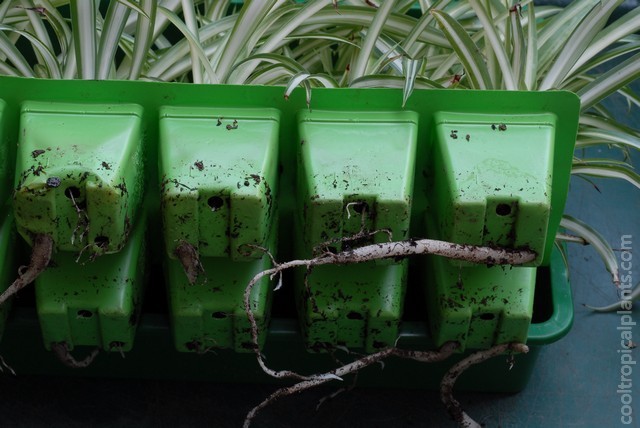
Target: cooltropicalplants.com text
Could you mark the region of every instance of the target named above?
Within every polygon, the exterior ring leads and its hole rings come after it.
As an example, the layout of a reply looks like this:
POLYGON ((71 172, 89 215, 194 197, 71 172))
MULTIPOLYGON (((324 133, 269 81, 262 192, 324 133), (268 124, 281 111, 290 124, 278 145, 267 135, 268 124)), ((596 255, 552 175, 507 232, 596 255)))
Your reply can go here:
POLYGON ((620 355, 620 382, 618 385, 617 392, 620 396, 621 408, 621 422, 625 425, 630 425, 633 421, 632 392, 633 385, 632 378, 633 368, 636 363, 631 350, 635 347, 633 340, 633 328, 636 324, 632 315, 633 304, 631 295, 633 279, 632 270, 632 235, 623 235, 621 238, 620 288, 621 296, 620 310, 617 312, 620 317, 620 325, 616 328, 620 333, 620 349, 617 350, 620 355))

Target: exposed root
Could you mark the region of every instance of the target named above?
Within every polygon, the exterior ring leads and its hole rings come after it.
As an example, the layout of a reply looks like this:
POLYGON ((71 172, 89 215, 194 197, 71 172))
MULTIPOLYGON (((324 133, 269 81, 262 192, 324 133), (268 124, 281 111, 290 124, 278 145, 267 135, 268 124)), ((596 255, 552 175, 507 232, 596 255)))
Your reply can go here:
POLYGON ((181 241, 179 245, 175 249, 174 253, 178 258, 183 267, 185 273, 190 284, 194 285, 199 275, 205 273, 203 265, 201 264, 197 250, 189 243, 185 241, 181 241))
POLYGON ((269 368, 265 365, 259 346, 257 323, 251 307, 251 294, 254 287, 263 277, 268 276, 272 279, 280 274, 285 270, 303 265, 307 269, 317 266, 328 264, 355 264, 372 260, 430 254, 477 263, 496 265, 504 264, 517 265, 532 261, 537 257, 534 251, 506 249, 456 244, 443 241, 425 239, 403 241, 373 244, 337 253, 324 253, 315 258, 303 260, 295 260, 279 264, 272 268, 263 271, 255 275, 247 285, 243 296, 245 309, 250 325, 253 347, 259 364, 265 373, 276 378, 291 378, 301 380, 307 380, 312 378, 288 370, 276 371, 269 368))
MULTIPOLYGON (((396 348, 387 348, 376 353, 365 356, 357 360, 325 373, 311 376, 307 379, 290 386, 281 388, 277 390, 250 411, 247 415, 244 422, 243 427, 248 428, 259 411, 274 401, 280 398, 302 392, 306 390, 323 384, 331 380, 337 379, 341 380, 343 376, 358 371, 387 357, 392 355, 402 357, 407 355, 404 350, 400 350, 396 348)), ((412 351, 411 355, 420 361, 427 362, 434 362, 441 361, 449 357, 459 346, 456 342, 448 342, 436 351, 412 351)))
POLYGON ((511 343, 505 344, 497 345, 489 349, 476 352, 455 364, 444 376, 440 385, 440 392, 441 400, 452 417, 461 427, 468 428, 481 428, 481 425, 472 419, 469 415, 465 413, 460 404, 453 396, 453 387, 458 377, 467 369, 473 365, 477 364, 508 351, 523 353, 527 353, 529 349, 526 345, 519 343, 511 343))
POLYGON ((69 350, 68 344, 65 342, 58 343, 52 343, 51 348, 54 353, 61 363, 68 367, 73 368, 85 368, 89 366, 95 359, 99 352, 99 347, 97 347, 86 357, 80 361, 76 360, 71 354, 69 350))
POLYGON ((81 243, 89 230, 89 218, 85 210, 81 209, 76 202, 72 192, 68 192, 67 196, 68 195, 71 200, 74 207, 76 211, 78 218, 76 226, 72 232, 71 241, 72 246, 75 241, 76 236, 80 231, 78 238, 81 243))
POLYGON ((7 299, 32 282, 46 269, 50 261, 53 249, 53 239, 50 235, 42 234, 35 235, 30 262, 28 266, 21 266, 18 271, 18 277, 0 296, 0 305, 6 302, 7 299))
POLYGON ((16 376, 16 372, 14 370, 11 366, 7 364, 2 356, 0 356, 0 372, 3 373, 5 368, 14 376, 16 376))

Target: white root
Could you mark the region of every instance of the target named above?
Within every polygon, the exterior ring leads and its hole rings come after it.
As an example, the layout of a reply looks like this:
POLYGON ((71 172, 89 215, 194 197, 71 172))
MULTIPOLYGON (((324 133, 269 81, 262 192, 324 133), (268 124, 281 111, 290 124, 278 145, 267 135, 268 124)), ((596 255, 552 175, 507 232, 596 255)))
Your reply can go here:
POLYGON ((4 373, 4 372, 5 367, 13 376, 16 376, 16 372, 14 370, 11 366, 7 364, 2 356, 0 356, 0 372, 4 373))
MULTIPOLYGON (((440 361, 451 355, 460 345, 456 342, 448 342, 437 351, 412 351, 392 347, 367 356, 328 372, 305 376, 289 370, 276 371, 266 366, 259 347, 259 331, 251 303, 251 296, 253 288, 262 278, 280 276, 284 270, 304 265, 308 273, 313 267, 328 264, 352 264, 387 258, 402 258, 414 255, 430 254, 489 265, 518 265, 533 261, 537 256, 535 252, 524 250, 515 250, 468 245, 464 245, 429 239, 421 239, 396 242, 379 243, 335 253, 326 250, 316 257, 305 260, 295 260, 279 264, 255 275, 247 285, 244 294, 245 311, 249 320, 253 347, 259 365, 265 373, 275 378, 296 378, 299 382, 291 386, 280 388, 251 410, 245 418, 244 427, 248 427, 260 410, 279 398, 301 392, 332 380, 342 380, 342 376, 355 372, 374 363, 380 362, 390 355, 426 362, 440 361)), ((443 391, 450 382, 452 388, 458 374, 454 377, 443 382, 443 391)), ((481 360, 466 363, 471 366, 481 360)), ((485 352, 496 352, 497 347, 485 352)), ((460 363, 455 366, 460 370, 460 363)), ((453 403, 459 404, 451 397, 453 403)), ((516 351, 517 345, 513 345, 516 351)), ((451 371, 447 374, 451 377, 451 371)))
POLYGON ((506 344, 497 345, 489 349, 476 352, 455 364, 444 376, 440 385, 440 392, 441 400, 447 409, 452 418, 463 428, 481 428, 481 425, 474 420, 463 410, 461 405, 453 396, 453 388, 456 381, 461 374, 471 366, 502 354, 508 351, 520 353, 526 353, 530 350, 526 345, 519 343, 510 343, 506 344))
POLYGON ((20 267, 18 273, 18 277, 0 296, 0 305, 4 304, 8 299, 37 278, 47 267, 50 261, 53 249, 53 238, 49 235, 43 234, 39 234, 35 236, 30 262, 29 265, 20 267))
POLYGON ((279 264, 272 268, 263 271, 255 275, 248 284, 244 293, 244 304, 246 313, 250 323, 253 348, 259 364, 265 373, 275 378, 291 378, 301 380, 315 379, 315 377, 304 376, 289 370, 276 371, 267 367, 263 360, 258 343, 258 327, 251 306, 251 294, 254 286, 265 276, 273 277, 288 269, 300 266, 304 266, 308 270, 316 266, 328 264, 354 264, 374 260, 389 258, 400 258, 409 256, 430 254, 477 263, 493 265, 500 265, 504 264, 517 265, 533 261, 536 257, 536 252, 525 250, 516 250, 457 244, 442 241, 426 239, 379 243, 365 246, 337 253, 326 252, 312 259, 300 260, 295 260, 279 264))
POLYGON ((95 359, 99 352, 99 348, 97 347, 86 357, 82 360, 78 361, 71 355, 67 342, 61 342, 59 343, 52 343, 51 348, 54 353, 61 363, 68 367, 73 368, 85 368, 89 366, 95 359))
POLYGON ((436 362, 441 361, 449 357, 460 346, 455 342, 446 342, 439 350, 433 351, 411 351, 395 348, 387 348, 376 353, 365 356, 326 373, 311 376, 291 386, 280 388, 273 393, 262 402, 253 408, 247 415, 244 422, 243 427, 248 428, 259 411, 281 397, 292 395, 323 384, 333 379, 340 379, 344 376, 351 373, 356 372, 389 356, 395 356, 403 358, 409 358, 424 362, 436 362))

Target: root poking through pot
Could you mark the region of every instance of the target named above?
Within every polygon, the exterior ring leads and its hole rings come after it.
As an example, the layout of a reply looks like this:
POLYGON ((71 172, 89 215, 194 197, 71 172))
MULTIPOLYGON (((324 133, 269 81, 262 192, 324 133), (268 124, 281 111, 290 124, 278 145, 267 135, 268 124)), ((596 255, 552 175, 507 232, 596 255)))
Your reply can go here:
POLYGON ((190 284, 194 285, 199 275, 205 273, 204 269, 200 261, 198 253, 196 249, 192 245, 185 241, 182 241, 175 250, 174 253, 177 257, 182 265, 185 273, 190 284))
POLYGON ((35 280, 47 267, 50 261, 53 249, 53 238, 49 235, 39 234, 35 236, 30 262, 28 266, 21 266, 18 271, 18 277, 0 296, 0 305, 6 302, 6 300, 15 294, 20 290, 35 280))
POLYGON ((51 348, 54 353, 61 363, 68 367, 73 368, 85 368, 89 366, 95 359, 99 352, 99 348, 97 347, 86 357, 82 360, 78 361, 71 355, 67 342, 60 342, 51 344, 51 348))
POLYGON ((460 427, 469 428, 481 428, 481 425, 474 420, 463 410, 461 405, 453 396, 453 388, 456 381, 461 374, 467 369, 473 365, 480 363, 486 360, 497 356, 509 351, 520 353, 526 353, 530 350, 526 345, 519 343, 510 343, 506 344, 497 345, 489 349, 476 352, 455 364, 444 376, 440 385, 440 392, 441 400, 452 418, 457 422, 460 427))

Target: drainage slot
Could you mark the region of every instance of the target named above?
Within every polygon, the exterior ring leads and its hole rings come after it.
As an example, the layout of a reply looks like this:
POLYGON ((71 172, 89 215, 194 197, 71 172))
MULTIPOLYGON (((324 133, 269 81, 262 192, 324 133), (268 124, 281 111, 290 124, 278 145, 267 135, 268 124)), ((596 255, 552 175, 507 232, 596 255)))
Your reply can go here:
POLYGON ((93 312, 91 311, 82 309, 77 311, 77 317, 80 318, 90 318, 93 316, 93 312))
POLYGON ((64 194, 67 198, 77 200, 80 196, 80 190, 79 188, 74 186, 70 186, 65 189, 64 194))
POLYGON ((216 211, 221 208, 224 204, 224 202, 222 198, 218 196, 212 196, 214 197, 210 197, 207 201, 208 206, 210 207, 212 211, 216 211))
POLYGON ((503 203, 496 205, 496 214, 500 216, 506 216, 510 214, 512 209, 511 205, 503 203))

